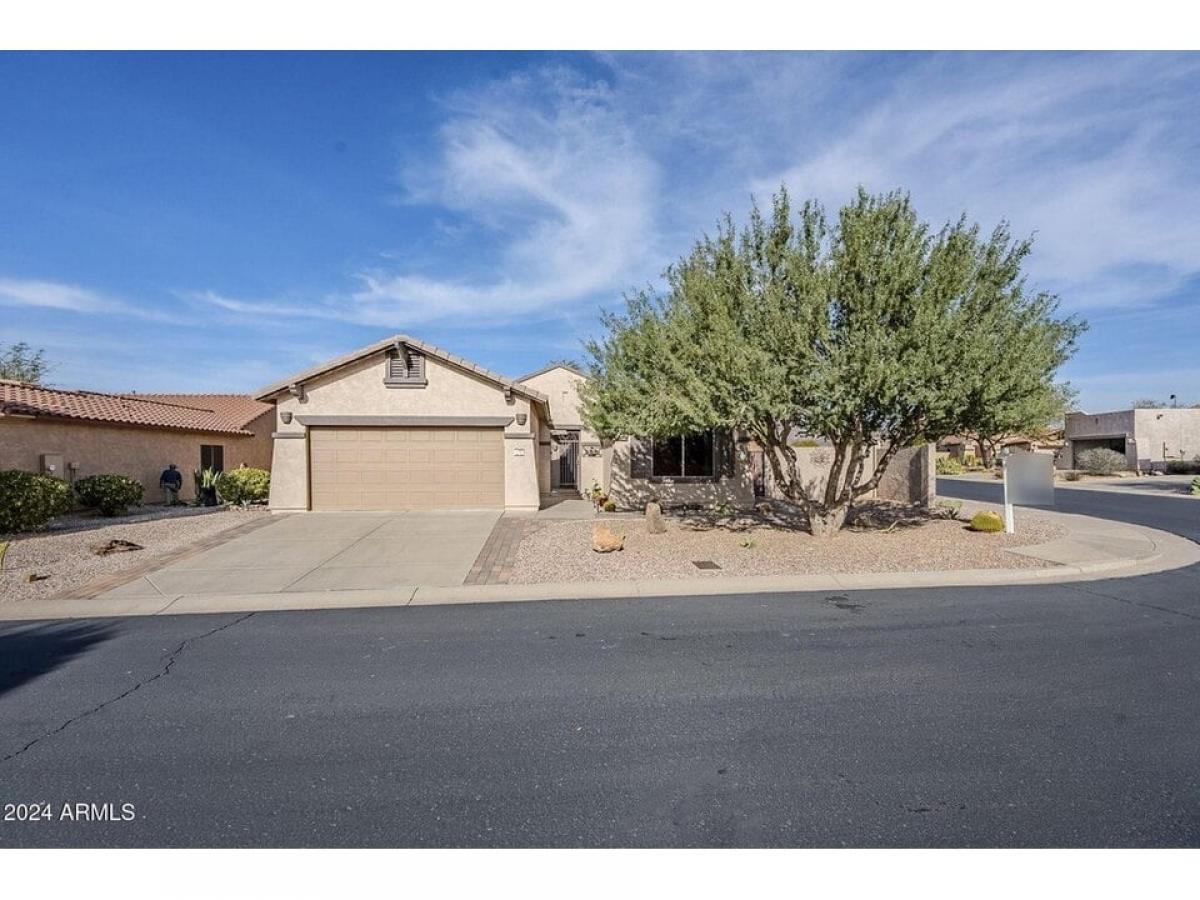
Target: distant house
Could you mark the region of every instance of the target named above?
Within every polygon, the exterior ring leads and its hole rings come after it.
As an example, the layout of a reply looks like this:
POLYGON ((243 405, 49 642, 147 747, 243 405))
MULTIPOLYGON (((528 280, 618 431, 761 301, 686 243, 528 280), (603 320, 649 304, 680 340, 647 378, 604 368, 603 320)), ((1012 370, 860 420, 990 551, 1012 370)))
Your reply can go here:
POLYGON ((1141 408, 1093 414, 1079 412, 1067 414, 1065 426, 1066 448, 1058 464, 1063 468, 1078 468, 1079 455, 1088 449, 1107 448, 1125 455, 1128 468, 1137 471, 1165 471, 1168 462, 1175 460, 1191 460, 1200 455, 1200 409, 1141 408))
MULTIPOLYGON (((1057 454, 1064 446, 1062 429, 1042 435, 1011 435, 1000 440, 996 449, 1001 456, 1006 451, 1019 450, 1057 454)), ((969 455, 978 456, 978 446, 975 438, 970 435, 951 435, 938 441, 936 447, 938 452, 960 460, 969 455)))
POLYGON ((172 462, 184 473, 182 498, 194 497, 192 471, 203 468, 226 469, 243 465, 270 468, 274 407, 240 394, 113 394, 79 390, 68 390, 0 379, 0 469, 16 469, 46 473, 71 481, 93 474, 120 473, 140 480, 146 490, 146 502, 158 501, 159 473, 172 462))

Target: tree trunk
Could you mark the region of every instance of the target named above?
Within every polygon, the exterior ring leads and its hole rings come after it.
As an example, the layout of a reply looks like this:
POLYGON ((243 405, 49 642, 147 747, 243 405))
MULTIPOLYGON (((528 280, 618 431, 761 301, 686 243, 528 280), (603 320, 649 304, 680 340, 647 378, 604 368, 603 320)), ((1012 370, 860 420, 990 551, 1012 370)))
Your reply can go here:
POLYGON ((827 539, 836 535, 843 527, 851 508, 850 503, 845 503, 830 508, 811 503, 807 511, 811 533, 815 537, 821 539, 827 539))
POLYGON ((991 468, 994 460, 994 446, 982 439, 977 439, 977 445, 978 453, 981 465, 985 468, 991 468))

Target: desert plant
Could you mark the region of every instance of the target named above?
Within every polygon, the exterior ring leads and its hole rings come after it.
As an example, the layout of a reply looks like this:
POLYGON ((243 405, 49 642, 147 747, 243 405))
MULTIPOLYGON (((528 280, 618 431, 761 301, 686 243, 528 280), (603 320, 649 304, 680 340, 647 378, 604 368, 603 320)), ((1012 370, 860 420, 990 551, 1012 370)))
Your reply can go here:
POLYGON ((1079 468, 1090 474, 1097 475, 1111 475, 1127 468, 1126 455, 1107 448, 1092 448, 1079 454, 1076 461, 1079 468))
POLYGON ((958 475, 963 473, 964 468, 961 462, 957 459, 950 456, 938 458, 935 463, 936 474, 941 475, 958 475))
POLYGON ((731 511, 731 508, 729 504, 723 501, 717 501, 712 504, 711 510, 714 515, 718 517, 725 517, 729 515, 731 511))
POLYGON ((1080 481, 1082 477, 1082 473, 1074 470, 1069 470, 1064 475, 1065 480, 1073 482, 1080 481))
POLYGON ((616 503, 611 499, 604 499, 602 506, 603 511, 612 513, 616 511, 616 503))
POLYGON ((972 516, 969 526, 970 530, 978 532, 998 532, 1003 531, 1005 526, 1003 518, 997 513, 990 511, 981 511, 972 516))
POLYGON ((805 438, 793 442, 791 445, 796 448, 803 448, 807 449, 816 448, 821 446, 820 442, 811 438, 805 438))
POLYGON ((1169 474, 1200 474, 1200 456, 1191 460, 1171 460, 1166 463, 1166 469, 1169 474))
POLYGON ((68 511, 71 503, 70 485, 61 479, 19 470, 2 470, 0 474, 0 533, 12 533, 42 529, 53 518, 68 511))
POLYGON ((1191 495, 1200 497, 1200 475, 1192 480, 1190 487, 1191 495))
POLYGON ((935 506, 938 509, 943 510, 950 519, 958 519, 960 513, 963 505, 963 501, 956 499, 950 499, 944 498, 936 501, 935 506))
POLYGON ((749 537, 744 537, 740 542, 740 546, 745 549, 753 549, 755 545, 754 539, 749 537))
POLYGON ((7 542, 0 541, 0 571, 3 571, 4 559, 8 549, 9 543, 7 542))
POLYGON ((79 479, 74 485, 75 492, 82 506, 97 510, 104 516, 116 516, 125 514, 129 507, 141 505, 144 493, 142 484, 136 480, 120 474, 100 474, 79 479))
POLYGON ((221 499, 229 503, 245 506, 251 502, 264 500, 269 496, 270 472, 262 469, 245 467, 220 473, 216 480, 217 491, 221 499))

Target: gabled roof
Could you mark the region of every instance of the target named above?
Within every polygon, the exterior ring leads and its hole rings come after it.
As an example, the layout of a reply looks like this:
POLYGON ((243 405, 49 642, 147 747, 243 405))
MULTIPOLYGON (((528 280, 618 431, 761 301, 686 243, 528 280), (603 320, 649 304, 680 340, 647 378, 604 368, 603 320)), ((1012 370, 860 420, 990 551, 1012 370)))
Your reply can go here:
POLYGON ((8 380, 0 380, 0 415, 10 415, 59 418, 151 428, 247 435, 254 434, 244 426, 271 407, 243 395, 157 395, 117 394, 53 388, 8 380))
POLYGON ((255 399, 265 400, 285 391, 292 385, 303 383, 378 353, 386 352, 398 343, 404 344, 428 356, 466 372, 474 374, 501 387, 512 391, 548 407, 548 397, 540 392, 437 347, 403 334, 398 334, 346 354, 267 386, 256 392, 255 399))
POLYGON ((518 382, 525 382, 558 368, 564 369, 586 379, 591 379, 588 374, 575 366, 564 363, 552 363, 532 372, 527 374, 517 379, 518 382))

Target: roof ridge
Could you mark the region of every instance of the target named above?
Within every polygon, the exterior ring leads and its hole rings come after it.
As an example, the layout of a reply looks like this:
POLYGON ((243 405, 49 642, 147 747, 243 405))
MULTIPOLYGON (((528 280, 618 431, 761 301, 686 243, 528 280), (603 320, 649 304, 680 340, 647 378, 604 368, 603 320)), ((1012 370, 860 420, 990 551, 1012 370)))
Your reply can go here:
POLYGON ((24 382, 8 379, 0 379, 0 383, 12 385, 32 390, 86 397, 97 397, 128 400, 209 412, 215 411, 202 407, 192 407, 128 393, 98 391, 79 388, 56 387, 33 382, 24 382))

